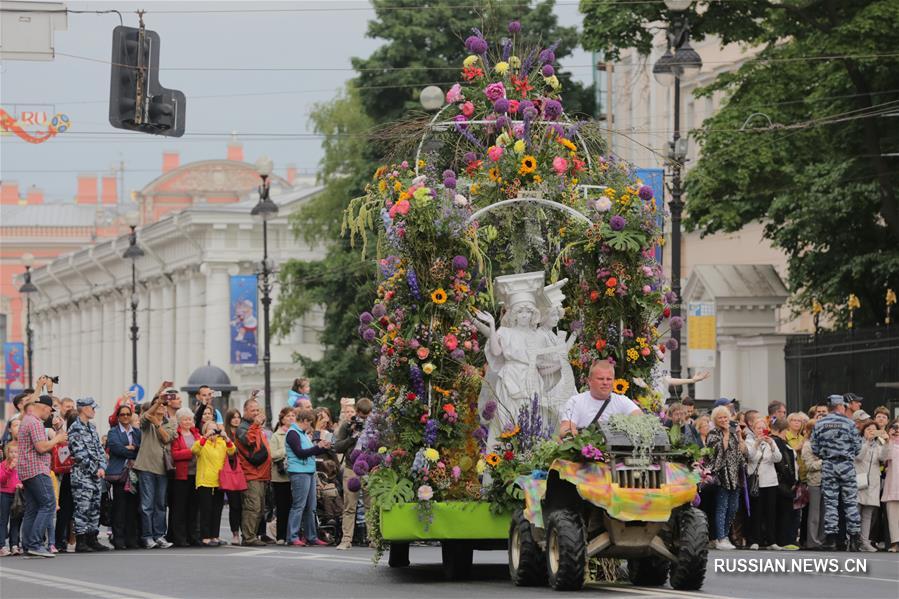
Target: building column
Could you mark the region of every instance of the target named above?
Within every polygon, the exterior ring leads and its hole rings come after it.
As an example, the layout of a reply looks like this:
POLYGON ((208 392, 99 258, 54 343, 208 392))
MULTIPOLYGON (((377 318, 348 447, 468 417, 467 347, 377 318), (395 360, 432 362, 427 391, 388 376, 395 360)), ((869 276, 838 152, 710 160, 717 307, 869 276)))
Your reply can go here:
POLYGON ((163 332, 164 311, 162 305, 162 297, 161 280, 150 282, 148 308, 148 326, 147 330, 148 342, 148 376, 150 381, 168 379, 172 373, 164 372, 162 354, 164 350, 163 340, 162 336, 163 332))
POLYGON ((117 294, 113 293, 104 296, 100 304, 97 308, 97 314, 100 321, 101 336, 97 356, 102 365, 100 385, 102 389, 102 397, 95 397, 101 405, 103 413, 109 414, 114 406, 115 399, 122 391, 118 388, 119 374, 115 361, 114 342, 116 331, 117 294))
POLYGON ((116 398, 131 385, 130 378, 131 349, 125 333, 125 324, 130 316, 130 303, 121 295, 117 293, 109 296, 108 304, 104 305, 104 321, 109 328, 111 333, 104 344, 104 361, 108 355, 112 370, 110 379, 112 391, 110 398, 116 398))
POLYGON ((723 336, 719 335, 717 339, 718 345, 718 363, 719 365, 717 371, 720 397, 735 398, 741 400, 741 408, 746 404, 742 404, 746 398, 737 397, 739 392, 740 384, 740 357, 736 339, 731 336, 723 336))
POLYGON ((66 387, 70 394, 74 397, 82 394, 83 382, 84 378, 83 371, 86 356, 83 355, 81 344, 85 340, 86 319, 84 315, 84 299, 79 303, 73 303, 70 313, 72 324, 70 332, 70 340, 69 344, 71 353, 70 362, 72 373, 71 381, 66 387))
POLYGON ((90 350, 87 357, 89 368, 86 368, 86 375, 89 377, 85 385, 85 395, 94 397, 100 403, 107 396, 108 376, 109 364, 103 358, 103 352, 104 338, 106 334, 102 313, 102 308, 108 297, 104 295, 103 299, 91 300, 88 316, 90 324, 89 345, 90 350))
POLYGON ((138 312, 138 320, 139 334, 138 345, 138 382, 146 389, 150 389, 151 387, 155 390, 160 381, 150 378, 149 366, 150 362, 150 317, 151 311, 149 287, 144 287, 138 286, 139 303, 138 312))
POLYGON ((214 266, 207 263, 206 284, 205 345, 205 358, 212 364, 225 370, 229 370, 230 360, 230 332, 229 321, 230 317, 229 304, 230 291, 229 286, 229 277, 225 266, 214 266))
POLYGON ((205 322, 204 311, 206 300, 206 282, 204 274, 200 272, 192 271, 189 282, 188 309, 189 316, 188 365, 188 375, 195 370, 206 363, 205 352, 205 322))
POLYGON ((160 376, 174 381, 176 385, 181 384, 175 375, 175 348, 176 344, 174 323, 175 319, 174 292, 174 282, 167 279, 162 279, 162 285, 159 289, 161 326, 160 330, 161 334, 159 346, 160 376))
POLYGON ((174 379, 179 387, 185 384, 191 372, 190 345, 190 313, 192 300, 191 295, 191 277, 186 273, 176 274, 173 287, 174 301, 174 379))

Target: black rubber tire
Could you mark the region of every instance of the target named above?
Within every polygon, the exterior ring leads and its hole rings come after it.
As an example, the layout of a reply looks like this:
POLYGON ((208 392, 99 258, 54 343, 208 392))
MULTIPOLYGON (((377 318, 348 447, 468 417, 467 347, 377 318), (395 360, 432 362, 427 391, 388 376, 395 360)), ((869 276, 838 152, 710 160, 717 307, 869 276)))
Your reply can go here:
POLYGON ((470 542, 462 541, 442 541, 441 545, 442 563, 444 568, 445 576, 448 581, 454 581, 465 580, 470 579, 473 560, 473 546, 470 542))
POLYGON ((524 518, 522 510, 518 509, 513 515, 510 526, 508 556, 509 569, 512 582, 517 586, 543 586, 547 584, 547 574, 545 553, 533 539, 531 524, 524 518))
POLYGON ((703 584, 707 566, 708 550, 708 523, 706 514, 697 508, 687 507, 676 512, 678 537, 673 539, 672 553, 676 555, 677 561, 671 564, 670 581, 671 587, 677 590, 699 590, 703 584))
POLYGON ((633 585, 651 587, 661 586, 665 584, 668 577, 670 565, 667 559, 656 557, 646 557, 648 558, 629 559, 627 563, 629 580, 633 585))
POLYGON ((548 582, 553 589, 559 591, 569 591, 580 590, 585 583, 586 557, 586 546, 585 529, 581 516, 572 510, 566 509, 551 512, 546 521, 546 534, 547 541, 546 555, 548 582))
POLYGON ((400 568, 410 566, 409 556, 410 544, 393 542, 389 546, 388 565, 392 568, 400 568))

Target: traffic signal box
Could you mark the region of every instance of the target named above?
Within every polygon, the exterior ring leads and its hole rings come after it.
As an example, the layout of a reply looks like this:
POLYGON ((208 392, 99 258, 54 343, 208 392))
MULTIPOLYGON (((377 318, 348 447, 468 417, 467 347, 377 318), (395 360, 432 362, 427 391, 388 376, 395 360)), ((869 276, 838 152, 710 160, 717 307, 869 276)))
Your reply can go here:
POLYGON ((113 32, 109 113, 109 120, 112 127, 165 136, 178 137, 183 135, 185 128, 186 98, 183 92, 162 87, 159 82, 159 59, 160 37, 155 31, 118 25, 113 32))

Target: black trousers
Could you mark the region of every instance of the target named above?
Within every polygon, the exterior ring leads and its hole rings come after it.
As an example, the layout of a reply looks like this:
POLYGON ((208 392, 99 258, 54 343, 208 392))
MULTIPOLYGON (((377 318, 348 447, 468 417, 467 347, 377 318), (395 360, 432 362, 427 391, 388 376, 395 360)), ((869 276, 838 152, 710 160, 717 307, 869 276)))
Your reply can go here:
POLYGON ((292 500, 290 482, 273 482, 272 485, 274 494, 276 521, 276 540, 287 540, 287 523, 292 500))
POLYGON ((747 541, 748 545, 757 544, 762 547, 776 543, 777 487, 770 487, 760 488, 758 497, 750 497, 750 507, 749 528, 747 541))
POLYGON ((230 527, 233 535, 240 535, 242 516, 242 492, 237 491, 228 491, 229 519, 230 527))
POLYGON ((63 549, 67 547, 69 534, 71 530, 74 511, 74 504, 71 486, 71 474, 59 475, 59 509, 56 514, 55 541, 56 547, 63 549))
POLYGON ((797 510, 793 510, 793 496, 787 497, 778 492, 776 499, 776 530, 774 535, 775 541, 781 547, 788 545, 797 543, 798 527, 801 517, 797 510))
POLYGON ((223 508, 224 498, 224 494, 219 488, 201 487, 195 490, 199 505, 200 534, 203 539, 217 539, 219 536, 221 516, 223 508))
POLYGON ((170 508, 173 543, 179 545, 195 543, 200 539, 196 539, 198 506, 194 475, 189 475, 187 480, 172 480, 172 497, 173 503, 170 508))
POLYGON ((124 483, 113 483, 112 524, 113 542, 116 547, 128 546, 135 548, 139 547, 139 539, 141 535, 140 506, 139 494, 124 491, 124 483))

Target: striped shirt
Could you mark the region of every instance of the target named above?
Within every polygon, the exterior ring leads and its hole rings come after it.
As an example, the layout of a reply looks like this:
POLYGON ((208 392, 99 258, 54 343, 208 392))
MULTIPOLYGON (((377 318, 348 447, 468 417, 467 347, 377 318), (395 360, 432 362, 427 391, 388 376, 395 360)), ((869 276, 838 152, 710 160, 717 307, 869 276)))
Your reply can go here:
POLYGON ((28 414, 22 420, 20 427, 18 439, 18 472, 20 481, 24 481, 41 474, 50 475, 51 452, 39 453, 36 448, 36 443, 48 440, 47 433, 43 423, 32 415, 28 414))

